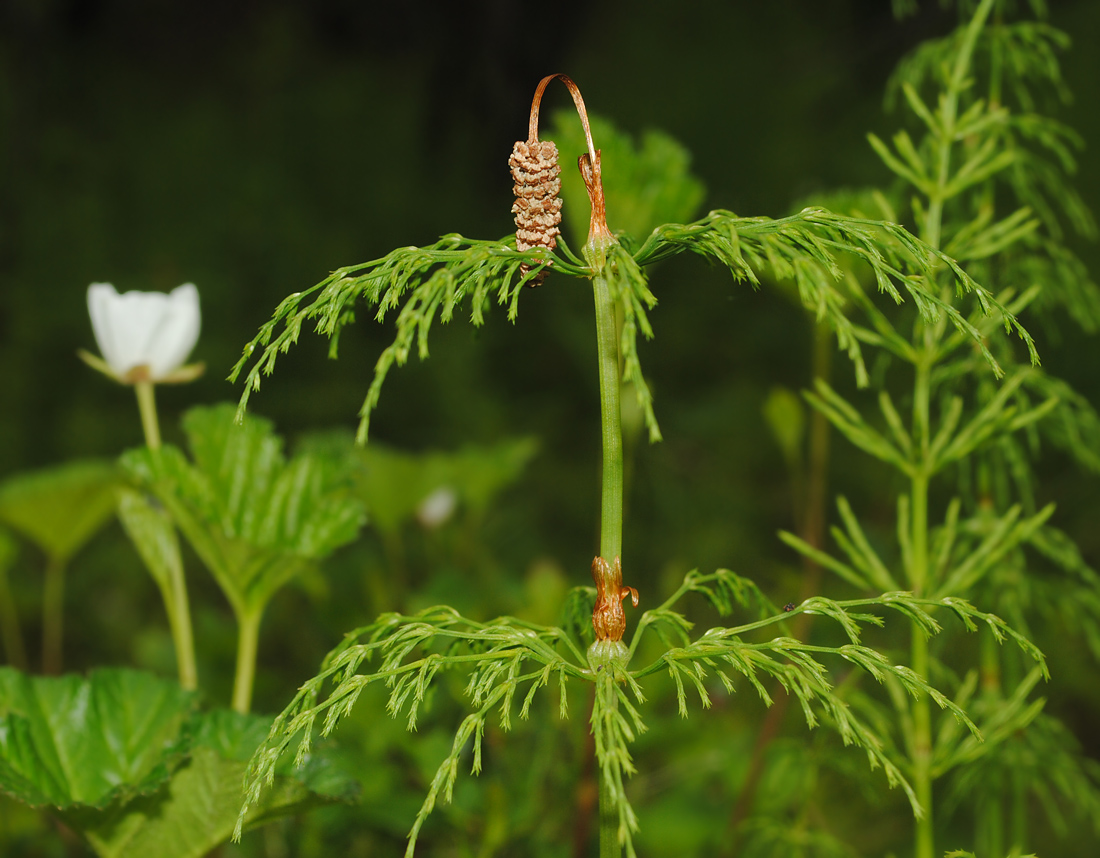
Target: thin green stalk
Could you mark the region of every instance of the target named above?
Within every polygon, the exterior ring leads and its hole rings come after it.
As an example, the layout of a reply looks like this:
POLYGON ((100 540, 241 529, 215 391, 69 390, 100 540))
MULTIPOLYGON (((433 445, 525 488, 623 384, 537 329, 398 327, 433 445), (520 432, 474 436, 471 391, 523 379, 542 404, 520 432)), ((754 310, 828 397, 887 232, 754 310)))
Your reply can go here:
MULTIPOLYGON (((909 587, 916 596, 924 596, 932 583, 928 581, 929 567, 928 496, 928 454, 930 442, 930 368, 933 344, 927 342, 916 367, 914 386, 914 432, 919 444, 921 465, 912 473, 910 493, 911 561, 909 587)), ((912 734, 910 743, 913 767, 913 788, 924 814, 916 821, 915 858, 935 858, 932 757, 931 701, 926 695, 912 701, 912 734)), ((927 634, 914 623, 912 630, 910 667, 927 680, 929 676, 929 652, 927 634)))
MULTIPOLYGON (((621 858, 622 851, 618 836, 619 819, 613 798, 612 788, 601 768, 597 765, 597 778, 599 785, 599 858, 621 858)), ((611 695, 612 705, 617 705, 617 700, 615 695, 611 695)))
POLYGON ((198 678, 188 594, 182 566, 170 569, 168 587, 164 588, 163 594, 176 654, 180 686, 186 690, 198 690, 198 678))
POLYGON ((242 612, 238 614, 238 649, 232 703, 232 709, 246 715, 250 710, 258 647, 259 630, 262 618, 262 610, 242 612))
POLYGON ((1004 826, 1002 802, 998 796, 990 796, 979 803, 977 829, 979 837, 977 848, 981 848, 986 855, 995 856, 1006 855, 1003 832, 1004 826))
MULTIPOLYGON (((597 264, 593 283, 595 307, 601 412, 602 459, 600 554, 609 564, 622 554, 623 496, 623 478, 624 472, 620 401, 620 372, 615 303, 612 297, 609 275, 602 264, 597 264)), ((598 769, 599 796, 600 858, 620 858, 621 848, 618 838, 619 819, 611 788, 603 771, 598 769)), ((596 248, 591 244, 585 250, 603 262, 602 248, 596 248)), ((618 702, 612 694, 612 705, 618 702)))
POLYGON ((155 402, 154 385, 152 381, 138 381, 134 385, 138 403, 146 444, 152 451, 160 448, 161 442, 155 402))
POLYGON ((595 306, 601 410, 602 442, 602 480, 600 554, 609 564, 622 554, 623 496, 623 447, 621 426, 619 353, 615 321, 615 307, 607 274, 602 267, 593 279, 595 306))
MULTIPOLYGON (((932 738, 930 700, 926 695, 912 702, 912 716, 913 734, 911 744, 913 770, 912 783, 919 804, 924 814, 916 822, 915 858, 935 858, 932 774, 932 738)), ((923 632, 914 628, 911 646, 911 668, 921 676, 927 678, 929 664, 928 641, 923 632)))
MULTIPOLYGON (((179 567, 169 566, 169 585, 162 592, 164 599, 176 653, 178 670, 181 687, 188 690, 198 689, 197 665, 194 648, 194 640, 186 584, 181 563, 179 567)), ((155 390, 153 381, 137 381, 134 385, 147 447, 154 452, 161 448, 161 440, 155 400, 155 390)))
MULTIPOLYGON (((921 466, 911 478, 911 527, 912 567, 910 571, 910 587, 917 596, 924 596, 932 582, 928 582, 928 453, 930 441, 930 374, 941 329, 923 324, 919 335, 924 344, 917 362, 914 386, 913 422, 915 435, 919 442, 921 466)), ((993 0, 983 0, 968 27, 939 110, 939 141, 935 188, 930 191, 921 238, 933 248, 939 249, 942 242, 943 207, 947 199, 951 170, 951 156, 957 122, 958 98, 964 87, 977 37, 993 6, 993 0)), ((915 858, 935 858, 933 798, 931 704, 926 695, 912 702, 912 734, 910 744, 913 757, 913 788, 924 813, 916 823, 915 858)), ((930 671, 928 641, 921 629, 914 627, 911 642, 911 669, 927 679, 930 671)))
POLYGON ((63 630, 66 563, 64 559, 59 557, 50 557, 46 566, 43 599, 43 653, 42 658, 43 672, 48 675, 57 675, 61 673, 63 662, 63 630))

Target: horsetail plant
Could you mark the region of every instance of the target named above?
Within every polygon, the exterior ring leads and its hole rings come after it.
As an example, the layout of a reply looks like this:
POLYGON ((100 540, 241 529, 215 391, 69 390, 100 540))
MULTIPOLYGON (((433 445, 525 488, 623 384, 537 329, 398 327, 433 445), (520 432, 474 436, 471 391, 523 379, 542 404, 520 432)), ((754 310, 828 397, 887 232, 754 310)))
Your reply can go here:
POLYGON ((812 207, 784 219, 746 218, 718 209, 695 223, 661 225, 632 252, 607 228, 600 151, 594 147, 580 90, 563 74, 541 80, 532 103, 529 138, 513 154, 518 235, 492 242, 447 235, 431 246, 402 248, 369 263, 339 269, 313 288, 287 297, 249 345, 233 373, 234 380, 248 368, 239 411, 308 321, 330 339, 332 354, 358 300, 373 308, 378 322, 396 310, 396 337, 381 355, 360 414, 358 440, 364 441, 388 371, 405 363, 414 347, 423 360, 434 321, 449 322, 464 303, 474 325, 481 325, 494 298, 515 320, 524 286, 571 277, 591 281, 594 295, 602 435, 600 550, 591 567, 596 587, 577 588, 571 601, 574 621, 555 628, 508 617, 477 623, 442 605, 412 615, 390 614, 348 634, 278 717, 250 763, 241 818, 259 800, 281 757, 296 743, 296 759, 303 762, 317 733, 328 735, 351 710, 365 688, 378 682, 389 689, 388 712, 415 727, 434 681, 445 671, 467 670, 470 707, 411 827, 406 855, 412 856, 422 827, 437 802, 450 800, 460 764, 472 744, 472 770, 480 771, 485 727, 494 713, 507 731, 520 695, 519 716, 526 719, 541 688, 556 685, 559 715, 566 718, 577 683, 593 685, 591 724, 598 772, 600 858, 634 854, 634 835, 639 825, 627 793, 627 778, 635 771, 630 746, 645 728, 643 679, 662 671, 671 677, 680 715, 687 717, 689 690, 708 708, 713 677, 730 693, 744 680, 770 705, 765 680, 774 680, 799 702, 808 727, 826 724, 884 770, 889 784, 902 787, 917 817, 926 812, 925 801, 886 749, 888 741, 834 689, 829 663, 858 667, 878 681, 949 711, 976 743, 981 735, 962 707, 929 685, 925 673, 899 664, 860 642, 863 629, 885 622, 873 609, 900 614, 926 636, 941 631, 933 611, 952 614, 970 631, 984 625, 998 641, 1011 639, 1046 672, 1041 652, 1001 620, 946 592, 907 592, 894 585, 878 596, 843 601, 815 596, 779 611, 751 581, 723 568, 709 575, 691 571, 667 601, 644 612, 627 644, 623 601, 646 598, 622 582, 631 567, 623 545, 623 456, 619 390, 631 383, 653 442, 661 435, 638 355, 637 336, 653 337, 648 315, 656 304, 644 267, 689 250, 728 269, 735 280, 758 286, 764 277, 794 280, 802 302, 833 330, 862 384, 869 380, 861 345, 882 345, 883 337, 850 321, 851 296, 840 283, 843 261, 863 265, 892 302, 911 301, 925 325, 952 330, 999 374, 1003 371, 989 343, 997 324, 1020 335, 1035 362, 1034 345, 1010 309, 977 283, 946 253, 891 222, 846 216, 812 207), (538 139, 538 111, 546 86, 557 77, 568 87, 584 127, 587 149, 578 162, 591 204, 589 238, 578 256, 558 235, 553 149, 538 139), (675 609, 688 593, 699 594, 725 616, 736 610, 745 615, 739 624, 692 635, 692 624, 675 609), (803 642, 788 635, 787 620, 799 614, 817 615, 836 625, 834 645, 803 642), (665 646, 654 658, 640 644, 651 630, 665 646), (975 312, 958 310, 952 291, 971 296, 975 312), (575 613, 591 614, 591 634, 575 613))
MULTIPOLYGON (((1096 647, 1100 618, 1100 579, 1063 533, 1051 525, 1055 505, 1038 506, 1032 460, 1043 439, 1067 451, 1082 467, 1096 472, 1100 417, 1071 388, 1015 354, 1008 341, 993 336, 1000 311, 972 322, 987 339, 1004 378, 994 384, 970 342, 941 318, 882 313, 849 277, 851 302, 864 316, 853 335, 883 350, 876 417, 820 380, 807 399, 850 442, 895 471, 905 489, 896 497, 896 547, 891 552, 842 496, 837 502, 841 522, 831 531, 842 556, 827 554, 788 532, 781 538, 864 593, 901 587, 921 598, 967 597, 1005 613, 1014 627, 1026 632, 1036 609, 1067 621, 1096 647), (936 485, 954 481, 958 492, 942 503, 936 485), (1053 574, 1028 573, 1036 559, 1052 561, 1053 574)), ((921 127, 919 138, 900 130, 889 145, 872 134, 869 142, 904 187, 916 232, 927 245, 949 253, 988 280, 1005 284, 998 297, 1010 311, 1065 309, 1087 330, 1096 330, 1100 292, 1062 241, 1064 219, 1085 236, 1096 234, 1093 220, 1063 176, 1074 168, 1072 148, 1080 142, 1069 128, 1035 112, 1034 84, 1061 85, 1056 54, 1066 37, 1041 22, 1008 22, 995 0, 981 0, 953 34, 924 45, 899 67, 894 86, 921 127)), ((1046 669, 1002 655, 987 637, 979 641, 979 666, 965 669, 953 692, 954 701, 970 710, 988 741, 980 745, 961 738, 954 723, 937 724, 926 699, 910 699, 895 688, 883 712, 878 701, 854 694, 854 705, 866 716, 879 709, 882 723, 893 723, 905 770, 925 811, 916 823, 915 858, 938 855, 934 807, 967 804, 979 855, 1020 854, 1028 848, 1028 805, 1038 806, 1055 830, 1064 831, 1064 808, 1100 820, 1100 769, 1082 759, 1063 728, 1031 693, 1046 669), (947 800, 934 796, 939 781, 948 783, 947 800)), ((911 667, 925 677, 959 669, 958 660, 942 639, 935 650, 923 629, 915 625, 909 641, 911 667)), ((941 268, 928 282, 946 301, 952 293, 951 273, 941 268)))

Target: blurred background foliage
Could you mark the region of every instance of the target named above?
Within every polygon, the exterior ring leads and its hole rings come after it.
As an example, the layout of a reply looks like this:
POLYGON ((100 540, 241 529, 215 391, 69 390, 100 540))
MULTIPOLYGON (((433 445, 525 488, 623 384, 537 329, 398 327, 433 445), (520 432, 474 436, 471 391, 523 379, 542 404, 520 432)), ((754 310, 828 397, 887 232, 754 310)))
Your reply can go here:
MULTIPOLYGON (((6 0, 0 17, 0 479, 76 459, 109 459, 143 442, 132 393, 87 371, 74 351, 94 346, 84 296, 90 281, 111 281, 118 289, 165 290, 193 280, 202 294, 203 332, 193 357, 209 367, 198 383, 158 390, 164 440, 181 445, 183 411, 240 395, 224 378, 246 342, 286 294, 313 284, 333 269, 450 232, 495 239, 512 231, 507 153, 525 135, 531 94, 541 76, 561 70, 579 82, 590 110, 637 138, 656 160, 668 162, 666 135, 685 146, 697 181, 676 204, 781 217, 818 192, 891 182, 864 135, 890 135, 900 118, 883 110, 886 78, 906 51, 953 26, 956 14, 931 1, 900 22, 884 0, 697 2, 681 7, 607 0, 539 5, 499 1, 366 4, 345 0, 251 3, 114 0, 6 0)), ((389 381, 370 429, 377 448, 356 464, 358 491, 379 480, 401 488, 358 541, 275 597, 264 620, 254 709, 277 711, 343 633, 385 610, 448 602, 478 619, 505 612, 553 623, 568 587, 585 583, 598 534, 599 417, 590 295, 552 273, 510 326, 498 312, 477 332, 461 321, 434 332, 431 362, 411 364, 389 381), (451 490, 456 513, 436 523, 419 506, 435 489, 451 490)), ((791 480, 792 442, 768 427, 799 406, 780 392, 808 386, 814 338, 809 318, 780 291, 733 286, 727 275, 685 258, 653 271, 655 343, 641 345, 665 441, 651 448, 637 426, 628 448, 626 543, 629 580, 651 606, 689 569, 728 566, 755 580, 780 604, 800 597, 802 566, 774 534, 796 526, 791 480)), ((724 716, 680 724, 673 712, 639 741, 637 789, 647 854, 687 855, 717 848, 746 768, 764 711, 723 700, 724 716)), ((399 724, 371 722, 366 705, 346 737, 365 773, 362 806, 328 808, 248 839, 222 854, 364 855, 397 850, 448 738, 450 701, 437 722, 409 738, 399 724)), ((577 717, 557 732, 522 728, 532 754, 500 755, 479 780, 461 780, 455 803, 432 824, 461 831, 486 854, 497 854, 509 835, 555 846, 525 854, 572 855, 573 816, 583 810, 586 724, 577 717)), ((137 666, 174 676, 171 641, 155 585, 115 522, 68 561, 65 667, 137 666)), ((250 404, 296 446, 342 444, 391 328, 362 322, 342 337, 340 363, 329 363, 322 340, 307 336, 250 404)), ((1068 87, 1079 96, 1056 114, 1087 140, 1075 187, 1100 212, 1100 116, 1091 104, 1100 73, 1100 7, 1092 0, 1051 0, 1049 19, 1075 42, 1061 58, 1068 87)), ((1053 620, 1034 634, 1051 659, 1050 709, 1070 724, 1090 755, 1098 758, 1096 662, 1053 620)), ((186 554, 203 688, 221 706, 230 696, 235 641, 230 609, 193 554, 186 554)), ((1065 459, 1047 455, 1039 501, 1059 503, 1053 522, 1073 536, 1090 565, 1100 565, 1100 491, 1065 459)), ((840 770, 832 824, 870 854, 880 854, 904 801, 895 794, 844 798, 869 780, 840 770)), ((1032 326, 1045 367, 1099 404, 1098 343, 1071 323, 1032 326)), ((800 754, 821 754, 834 740, 796 728, 772 744, 758 801, 781 806, 823 786, 800 780, 800 754)), ((34 666, 40 662, 43 551, 24 541, 2 557, 34 666)), ((73 840, 5 799, 0 805, 0 838, 15 855, 83 854, 73 840)), ((875 464, 844 444, 835 444, 829 485, 866 509, 883 498, 875 464)), ((567 201, 564 232, 576 249, 589 213, 567 201)), ((1092 835, 1084 827, 1043 855, 1080 854, 1092 835)), ((1095 278, 1100 270, 1100 247, 1069 239, 1095 278)), ((544 129, 567 100, 553 88, 544 105, 544 129)), ((644 211, 619 221, 627 231, 649 229, 644 211)), ((610 143, 602 163, 609 186, 617 170, 610 143)), ((838 359, 837 386, 851 383, 838 359)))

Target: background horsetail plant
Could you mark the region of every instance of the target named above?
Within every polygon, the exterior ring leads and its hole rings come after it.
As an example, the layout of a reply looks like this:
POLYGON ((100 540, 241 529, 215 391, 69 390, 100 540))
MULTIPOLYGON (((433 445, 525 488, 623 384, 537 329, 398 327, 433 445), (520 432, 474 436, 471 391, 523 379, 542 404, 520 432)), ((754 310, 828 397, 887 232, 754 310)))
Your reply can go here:
POLYGON ((869 381, 861 346, 880 342, 847 317, 852 296, 840 285, 841 259, 854 259, 871 272, 879 289, 897 304, 908 298, 926 326, 940 326, 1001 372, 990 346, 1000 326, 1019 335, 1034 360, 1032 342, 1009 308, 972 280, 953 258, 893 223, 808 208, 788 218, 742 218, 720 209, 693 223, 660 225, 631 252, 607 229, 600 152, 594 147, 579 89, 562 74, 542 80, 533 101, 528 140, 517 144, 512 157, 518 237, 484 242, 449 234, 428 247, 401 248, 374 262, 339 269, 319 284, 285 299, 246 350, 232 377, 247 371, 240 408, 309 321, 335 345, 358 300, 375 308, 378 322, 396 310, 396 337, 380 356, 361 414, 358 437, 363 443, 388 370, 405 363, 414 347, 426 359, 431 324, 450 321, 465 300, 474 325, 481 325, 493 298, 515 319, 523 287, 547 280, 546 288, 560 288, 564 276, 590 280, 594 293, 603 454, 600 547, 591 569, 596 586, 575 589, 562 628, 505 617, 481 624, 441 605, 413 615, 389 614, 348 634, 278 718, 251 762, 242 817, 261 797, 282 755, 297 741, 296 760, 305 760, 317 731, 326 736, 350 712, 364 689, 376 682, 389 688, 388 711, 414 728, 433 682, 445 670, 468 670, 466 690, 473 710, 462 722, 413 823, 406 854, 412 855, 423 824, 439 800, 450 800, 461 758, 472 743, 474 773, 480 769, 485 724, 495 710, 504 730, 510 727, 517 695, 523 693, 518 715, 527 718, 539 689, 556 682, 559 714, 565 718, 577 682, 594 685, 591 725, 599 774, 600 855, 633 855, 638 822, 627 796, 626 779, 635 771, 629 746, 645 728, 643 678, 664 671, 675 687, 679 713, 687 716, 689 687, 709 707, 709 676, 732 692, 743 677, 769 705, 768 678, 798 700, 809 727, 824 723, 865 752, 872 767, 883 766, 889 784, 902 786, 917 817, 925 812, 922 797, 886 749, 891 746, 874 722, 859 717, 833 687, 826 661, 855 666, 902 695, 937 703, 979 742, 979 731, 961 707, 931 686, 924 675, 861 643, 863 628, 885 622, 872 608, 899 613, 927 637, 941 631, 934 610, 957 618, 966 629, 987 628, 996 640, 1012 639, 1041 673, 1046 670, 1041 652, 1000 619, 945 591, 904 592, 892 585, 880 596, 839 601, 817 596, 778 611, 751 581, 725 569, 706 575, 693 570, 667 600, 643 613, 627 645, 622 600, 648 600, 627 585, 632 562, 622 543, 623 466, 619 388, 630 383, 653 441, 661 437, 637 351, 637 335, 653 336, 647 313, 657 304, 643 267, 689 250, 728 269, 736 280, 758 285, 762 276, 794 280, 801 302, 833 330, 862 384, 869 381), (543 91, 557 77, 567 84, 585 130, 586 148, 578 164, 592 206, 588 239, 579 257, 558 236, 558 178, 553 144, 538 139, 538 115, 543 91), (736 610, 748 614, 744 623, 691 636, 691 624, 674 608, 689 592, 701 595, 725 616, 736 610), (830 619, 840 640, 828 645, 807 643, 788 636, 787 620, 801 613, 830 619), (957 309, 950 292, 971 296, 974 314, 957 309), (663 646, 642 644, 653 630, 663 646))
MULTIPOLYGON (((1036 611, 1059 614, 1095 647, 1100 621, 1097 577, 1064 534, 1051 525, 1055 505, 1037 506, 1032 461, 1043 440, 1067 451, 1084 469, 1097 470, 1098 416, 1082 397, 1035 366, 1022 365, 1008 342, 989 337, 999 384, 983 373, 969 342, 939 319, 883 314, 862 294, 858 282, 849 278, 852 299, 869 321, 856 335, 886 352, 878 399, 882 430, 823 381, 807 397, 853 444, 895 469, 909 488, 897 498, 897 550, 884 558, 844 497, 837 501, 843 525, 832 532, 845 557, 837 560, 788 533, 784 540, 862 590, 903 587, 921 597, 963 596, 1005 613, 1016 628, 1027 630, 1036 611), (896 377, 911 371, 911 389, 899 393, 912 412, 907 426, 895 406, 896 377), (935 525, 936 485, 955 475, 955 495, 942 504, 942 524, 935 525)), ((1014 312, 1066 307, 1087 330, 1097 327, 1100 293, 1061 241, 1063 219, 1088 236, 1095 230, 1091 218, 1062 175, 1073 168, 1074 133, 1036 111, 1033 90, 1060 85, 1055 50, 1063 41, 1061 34, 1038 23, 991 20, 996 3, 984 0, 950 37, 928 43, 900 68, 894 85, 923 128, 916 142, 903 130, 894 136, 892 147, 872 135, 871 143, 910 193, 909 212, 922 239, 1002 285, 998 298, 1014 312)), ((1028 806, 1035 805, 1055 831, 1065 833, 1063 806, 1095 822, 1100 804, 1100 771, 1083 759, 1061 724, 1043 713, 1044 701, 1030 694, 1044 672, 981 640, 978 667, 960 664, 959 657, 915 628, 910 638, 911 667, 926 677, 964 669, 951 694, 974 714, 986 742, 960 741, 954 724, 937 725, 927 702, 894 692, 880 718, 895 725, 895 740, 925 813, 916 823, 916 858, 938 855, 934 808, 970 805, 978 854, 1019 854, 1029 846, 1028 806), (947 785, 946 801, 934 794, 937 781, 947 785)), ((854 703, 868 718, 881 704, 860 695, 854 703)), ((984 335, 991 334, 999 313, 972 322, 984 335)), ((930 283, 947 300, 953 291, 938 271, 930 283)))

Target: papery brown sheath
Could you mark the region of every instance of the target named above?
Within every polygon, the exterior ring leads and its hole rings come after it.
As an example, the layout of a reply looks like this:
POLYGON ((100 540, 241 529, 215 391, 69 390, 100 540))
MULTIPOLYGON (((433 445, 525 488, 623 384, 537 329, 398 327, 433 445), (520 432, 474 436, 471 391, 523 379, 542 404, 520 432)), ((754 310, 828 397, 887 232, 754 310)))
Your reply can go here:
POLYGON ((625 630, 626 622, 622 602, 629 595, 635 608, 639 603, 639 596, 636 589, 622 585, 622 568, 620 558, 616 556, 612 567, 601 557, 597 556, 592 563, 591 572, 597 588, 597 598, 593 611, 592 623, 597 641, 621 641, 625 630))

